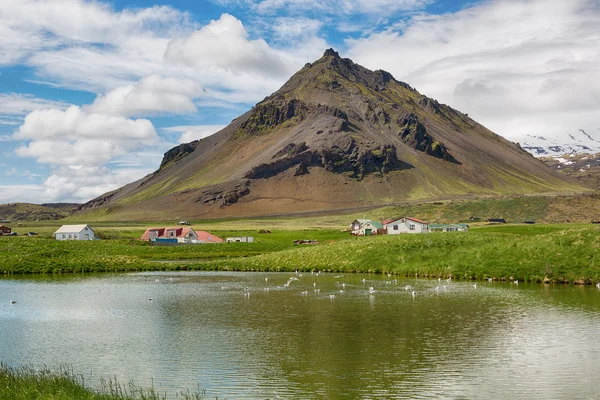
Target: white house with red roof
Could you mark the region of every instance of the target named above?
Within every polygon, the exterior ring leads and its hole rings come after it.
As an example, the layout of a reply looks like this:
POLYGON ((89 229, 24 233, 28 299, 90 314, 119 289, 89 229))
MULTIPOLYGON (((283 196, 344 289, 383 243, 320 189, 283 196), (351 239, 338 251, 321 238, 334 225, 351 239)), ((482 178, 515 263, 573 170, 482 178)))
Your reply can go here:
POLYGON ((195 244, 208 243, 219 243, 224 241, 222 239, 208 232, 202 231, 196 231, 190 227, 162 227, 158 228, 150 228, 145 231, 141 238, 143 240, 152 242, 171 241, 179 243, 191 243, 195 244))
POLYGON ((385 220, 384 223, 384 229, 387 229, 387 234, 394 234, 417 233, 428 233, 428 223, 422 221, 415 218, 407 217, 403 217, 401 218, 385 220))

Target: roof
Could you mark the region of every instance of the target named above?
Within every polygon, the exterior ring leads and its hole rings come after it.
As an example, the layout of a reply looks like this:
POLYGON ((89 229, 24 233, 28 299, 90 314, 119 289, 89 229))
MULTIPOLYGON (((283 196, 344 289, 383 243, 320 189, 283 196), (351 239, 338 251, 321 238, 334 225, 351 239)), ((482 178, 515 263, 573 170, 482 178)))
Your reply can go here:
POLYGON ((355 222, 359 222, 361 225, 365 223, 371 222, 371 220, 369 219, 358 219, 356 220, 355 221, 355 222))
POLYGON ((158 233, 157 238, 167 238, 166 234, 167 231, 176 230, 175 234, 177 238, 187 236, 191 231, 196 232, 190 227, 184 227, 181 226, 177 227, 168 227, 148 228, 144 233, 141 238, 141 240, 150 240, 150 231, 157 231, 158 233))
POLYGON ((409 217, 399 217, 401 218, 390 219, 392 220, 387 220, 385 221, 389 221, 385 223, 389 223, 397 221, 403 219, 403 218, 414 222, 426 225, 428 225, 426 222, 419 220, 415 218, 409 217))
POLYGON ((204 231, 197 231, 196 233, 198 236, 198 240, 210 242, 223 242, 223 239, 220 238, 208 232, 204 231))
POLYGON ((62 233, 78 233, 82 231, 87 227, 91 230, 93 229, 86 224, 82 224, 84 225, 64 225, 59 228, 55 233, 55 234, 62 233))
POLYGON ((369 221, 370 224, 374 227, 378 229, 383 229, 383 225, 381 223, 372 221, 369 221))

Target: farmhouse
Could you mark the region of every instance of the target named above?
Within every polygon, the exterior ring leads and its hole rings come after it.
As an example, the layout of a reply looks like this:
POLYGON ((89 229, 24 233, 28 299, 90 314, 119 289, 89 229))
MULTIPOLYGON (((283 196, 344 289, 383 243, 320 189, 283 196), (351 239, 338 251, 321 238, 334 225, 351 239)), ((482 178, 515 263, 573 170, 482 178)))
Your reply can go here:
POLYGON ((150 228, 145 231, 140 240, 154 242, 191 243, 197 244, 200 243, 216 243, 223 242, 223 240, 205 231, 200 231, 196 232, 192 227, 162 227, 160 228, 150 228))
POLYGON ((91 227, 87 225, 64 225, 54 233, 56 240, 92 240, 95 238, 95 234, 91 227))
POLYGON ((429 232, 467 232, 469 228, 470 227, 466 224, 430 224, 428 228, 429 232))
POLYGON ((0 225, 0 236, 5 235, 10 235, 12 231, 11 228, 3 225, 0 225))
POLYGON ((357 219, 351 223, 350 228, 352 234, 357 235, 357 233, 360 229, 362 225, 372 221, 368 219, 357 219))
POLYGON ((358 230, 352 231, 352 235, 363 236, 375 235, 383 233, 383 226, 381 223, 372 221, 368 220, 370 221, 364 223, 360 226, 358 230))
POLYGON ((409 217, 403 217, 396 219, 388 220, 384 221, 384 229, 387 229, 387 234, 419 233, 428 233, 428 225, 427 223, 417 219, 409 217))

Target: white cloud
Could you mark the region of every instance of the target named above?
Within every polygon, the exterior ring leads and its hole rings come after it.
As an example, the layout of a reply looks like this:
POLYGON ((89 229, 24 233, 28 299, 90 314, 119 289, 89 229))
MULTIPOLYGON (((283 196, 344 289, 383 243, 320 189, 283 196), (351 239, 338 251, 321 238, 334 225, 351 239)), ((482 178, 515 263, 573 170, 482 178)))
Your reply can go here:
POLYGON ((198 111, 192 99, 200 96, 203 92, 202 87, 196 82, 190 79, 169 77, 162 77, 155 74, 144 78, 135 85, 129 85, 120 87, 111 91, 105 95, 98 96, 92 105, 87 108, 89 112, 105 114, 126 116, 147 115, 162 113, 182 113, 198 111))
POLYGON ((27 115, 24 123, 14 135, 14 139, 31 140, 29 144, 17 148, 16 152, 19 156, 36 158, 38 162, 56 165, 87 166, 100 166, 115 156, 156 142, 158 138, 151 122, 144 119, 133 120, 122 117, 110 116, 102 114, 87 113, 77 106, 72 106, 65 110, 50 109, 46 110, 36 110, 27 115))
POLYGON ((552 134, 576 128, 598 128, 597 111, 600 107, 600 74, 597 67, 600 62, 600 38, 597 27, 600 23, 600 8, 594 0, 517 0, 505 1, 495 0, 476 5, 458 12, 441 15, 418 15, 387 30, 361 39, 346 41, 349 47, 348 56, 367 67, 385 69, 416 88, 422 93, 444 102, 464 112, 501 134, 511 137, 526 133, 539 134, 552 134))
POLYGON ((274 50, 262 39, 253 40, 248 38, 248 34, 240 20, 228 14, 223 14, 219 20, 214 20, 185 39, 175 39, 169 43, 165 56, 168 61, 179 62, 193 67, 206 68, 221 68, 238 74, 251 72, 261 75, 269 75, 286 76, 293 72, 290 64, 285 53, 274 50))
POLYGON ((176 127, 163 128, 163 131, 170 133, 180 133, 181 135, 179 138, 178 143, 187 143, 207 137, 223 129, 227 125, 199 125, 195 126, 174 126, 176 127))
MULTIPOLYGON (((20 125, 23 121, 23 117, 32 110, 51 108, 66 108, 68 104, 58 101, 37 98, 34 96, 29 94, 13 93, 0 93, 0 125, 20 125)), ((10 139, 4 136, 0 136, 0 141, 7 141, 10 139)))
POLYGON ((307 12, 316 13, 324 13, 341 16, 349 15, 379 14, 384 13, 387 15, 400 11, 405 11, 419 9, 432 2, 432 0, 331 0, 327 1, 317 0, 216 0, 217 4, 230 5, 234 4, 243 5, 262 13, 271 13, 280 12, 284 10, 291 14, 298 14, 307 12))

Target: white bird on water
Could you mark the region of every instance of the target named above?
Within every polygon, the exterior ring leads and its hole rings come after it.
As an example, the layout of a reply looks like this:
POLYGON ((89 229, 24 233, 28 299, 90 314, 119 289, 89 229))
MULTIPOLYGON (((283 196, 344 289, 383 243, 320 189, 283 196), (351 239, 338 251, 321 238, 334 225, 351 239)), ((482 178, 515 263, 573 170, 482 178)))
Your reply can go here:
POLYGON ((596 285, 597 288, 600 289, 600 283, 599 281, 596 285))
POLYGON ((333 294, 332 293, 329 297, 331 298, 329 299, 335 299, 336 296, 333 294))
POLYGON ((413 299, 416 295, 416 291, 413 290, 412 293, 411 292, 413 299))
POLYGON ((477 283, 473 284, 473 286, 476 290, 477 288, 477 283))
POLYGON ((366 279, 363 278, 362 281, 363 284, 366 283, 366 279))
POLYGON ((244 297, 245 297, 249 298, 250 296, 250 292, 246 292, 248 293, 244 293, 244 297))
POLYGON ((301 292, 301 295, 306 296, 308 295, 308 291, 305 291, 301 292))
POLYGON ((369 293, 375 293, 375 291, 374 287, 370 287, 369 289, 369 293))

